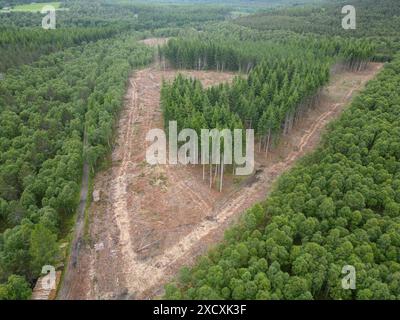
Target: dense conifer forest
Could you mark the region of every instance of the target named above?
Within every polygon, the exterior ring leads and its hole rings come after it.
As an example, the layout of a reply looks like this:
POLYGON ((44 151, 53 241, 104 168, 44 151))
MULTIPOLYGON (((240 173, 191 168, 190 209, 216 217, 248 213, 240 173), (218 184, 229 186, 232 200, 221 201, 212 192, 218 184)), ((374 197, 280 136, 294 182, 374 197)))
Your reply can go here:
POLYGON ((215 247, 192 268, 183 268, 175 284, 166 285, 165 297, 171 299, 399 299, 399 260, 399 192, 398 179, 399 165, 398 140, 399 72, 397 6, 389 0, 377 6, 371 0, 354 4, 362 14, 359 27, 350 35, 340 28, 340 3, 328 4, 322 8, 284 9, 237 19, 233 23, 246 28, 221 32, 219 38, 212 29, 209 33, 183 37, 168 44, 164 54, 178 67, 237 70, 248 74, 246 79, 238 79, 230 86, 222 86, 204 91, 196 81, 179 78, 171 85, 164 85, 164 109, 166 119, 176 118, 184 127, 189 123, 202 123, 211 127, 247 126, 255 129, 261 145, 267 151, 273 144, 271 138, 287 132, 297 117, 301 117, 302 109, 311 107, 320 87, 327 82, 332 64, 339 63, 350 69, 362 69, 366 61, 392 61, 385 69, 352 104, 340 119, 332 124, 324 137, 321 147, 278 181, 272 194, 266 201, 248 210, 240 223, 226 232, 224 241, 215 247), (342 267, 349 264, 357 268, 357 290, 347 291, 341 288, 342 267), (239 41, 232 41, 232 34, 238 35, 239 41), (184 105, 194 106, 188 110, 183 109, 184 105))
POLYGON ((349 69, 361 70, 373 56, 375 46, 362 40, 351 41, 339 38, 332 39, 309 36, 297 36, 290 33, 253 34, 250 29, 220 24, 207 31, 206 35, 201 34, 171 40, 166 47, 160 49, 161 60, 166 59, 178 68, 205 70, 236 71, 247 74, 247 79, 238 76, 232 85, 209 89, 206 93, 199 82, 179 78, 172 85, 164 84, 161 101, 163 107, 166 125, 170 120, 177 120, 179 129, 196 128, 200 137, 200 128, 243 128, 254 129, 260 141, 260 146, 267 152, 282 132, 287 134, 295 121, 304 113, 315 104, 321 87, 328 82, 333 64, 340 64, 349 69))
POLYGON ((179 279, 179 289, 171 284, 166 287, 166 298, 174 299, 400 299, 399 233, 400 229, 399 178, 400 167, 399 154, 399 107, 400 61, 398 56, 368 87, 353 103, 339 121, 332 124, 319 150, 304 160, 294 169, 280 179, 273 193, 266 202, 255 206, 245 214, 241 223, 226 232, 224 242, 213 249, 191 269, 182 269, 179 279), (341 290, 342 265, 353 264, 357 269, 357 291, 341 290))

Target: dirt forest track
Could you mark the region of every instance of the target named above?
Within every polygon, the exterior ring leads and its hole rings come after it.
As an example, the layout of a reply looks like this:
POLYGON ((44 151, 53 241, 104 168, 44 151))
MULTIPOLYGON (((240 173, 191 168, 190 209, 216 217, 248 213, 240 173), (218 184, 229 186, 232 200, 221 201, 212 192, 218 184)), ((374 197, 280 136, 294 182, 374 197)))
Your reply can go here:
MULTIPOLYGON (((208 181, 202 181, 202 168, 189 166, 150 166, 145 162, 146 134, 152 128, 163 128, 162 116, 159 103, 162 78, 170 82, 179 72, 172 70, 163 71, 155 66, 135 72, 131 78, 117 130, 117 139, 113 153, 111 167, 96 176, 94 189, 100 191, 100 200, 91 204, 90 211, 90 241, 81 249, 78 263, 71 279, 68 292, 64 291, 60 299, 146 299, 162 293, 163 285, 175 275, 182 266, 191 264, 203 253, 223 237, 223 231, 247 209, 257 202, 264 200, 276 178, 291 167, 298 159, 318 145, 320 135, 327 123, 338 116, 351 99, 354 93, 362 89, 367 81, 374 77, 381 68, 382 64, 370 64, 366 71, 358 72, 342 72, 333 77, 330 84, 324 89, 317 107, 306 115, 267 157, 264 152, 256 153, 257 175, 238 181, 233 176, 227 176, 223 193, 218 192, 216 188, 210 189, 208 181)), ((229 73, 195 71, 181 71, 186 75, 198 78, 206 86, 233 80, 234 74, 229 73)))

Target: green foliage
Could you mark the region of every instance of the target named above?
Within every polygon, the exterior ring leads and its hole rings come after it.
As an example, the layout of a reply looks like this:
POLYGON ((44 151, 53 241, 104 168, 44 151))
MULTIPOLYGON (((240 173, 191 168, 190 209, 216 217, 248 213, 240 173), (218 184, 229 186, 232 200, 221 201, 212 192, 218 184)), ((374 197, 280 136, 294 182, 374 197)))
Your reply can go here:
POLYGON ((41 224, 37 224, 33 229, 31 235, 29 252, 31 257, 31 265, 33 270, 40 270, 45 265, 54 265, 56 255, 58 251, 57 236, 41 224))
MULTIPOLYGON (((154 5, 108 0, 85 1, 65 0, 62 5, 70 10, 57 11, 57 30, 41 30, 42 14, 25 12, 0 13, 0 72, 6 72, 0 83, 0 299, 27 299, 43 264, 55 263, 62 221, 76 210, 83 161, 87 161, 93 171, 112 146, 113 127, 123 100, 127 78, 132 69, 148 64, 153 58, 153 50, 138 44, 137 40, 149 35, 178 36, 159 52, 176 67, 203 70, 209 69, 239 71, 248 77, 237 77, 232 84, 204 89, 198 81, 179 77, 170 85, 163 84, 162 101, 165 120, 178 120, 179 128, 255 128, 259 139, 267 146, 281 133, 289 130, 294 120, 312 105, 319 88, 328 80, 330 68, 334 62, 341 62, 353 69, 359 69, 370 59, 376 45, 379 50, 375 60, 386 61, 400 48, 398 39, 399 13, 394 0, 386 0, 379 4, 369 0, 355 4, 361 9, 356 32, 341 31, 339 4, 314 7, 271 10, 263 14, 221 22, 232 17, 232 6, 154 5)), ((343 118, 332 126, 322 148, 300 166, 281 178, 277 188, 265 205, 257 205, 248 211, 239 225, 226 232, 225 241, 193 268, 182 270, 178 284, 166 286, 166 297, 173 299, 400 299, 399 235, 400 227, 399 104, 400 64, 398 59, 357 99, 343 118), (340 288, 341 266, 352 263, 357 269, 357 291, 353 294, 340 288)), ((0 1, 0 6, 30 3, 24 0, 0 1)))
POLYGON ((372 0, 354 0, 350 2, 343 0, 325 1, 320 5, 301 7, 293 7, 279 8, 262 13, 250 16, 244 16, 235 20, 235 23, 264 31, 269 30, 288 30, 300 33, 311 33, 331 35, 339 35, 349 37, 386 36, 397 36, 400 24, 399 16, 400 10, 397 0, 380 0, 378 6, 376 1, 372 0), (357 25, 355 30, 346 30, 342 28, 342 19, 345 15, 342 12, 342 7, 350 4, 356 8, 357 25))
POLYGON ((0 281, 6 281, 11 274, 23 275, 32 284, 37 277, 43 265, 54 263, 57 256, 57 240, 61 220, 76 210, 84 156, 94 171, 99 160, 110 150, 113 124, 123 100, 127 78, 132 69, 147 64, 152 60, 153 50, 137 43, 138 35, 125 35, 116 39, 102 40, 81 46, 68 49, 42 57, 34 64, 9 71, 4 80, 0 82, 0 151, 0 222, 1 230, 5 230, 0 237, 0 281), (83 153, 83 138, 85 130, 87 138, 87 151, 83 153))
POLYGON ((13 27, 0 30, 0 50, 2 54, 2 58, 0 62, 0 72, 4 72, 8 69, 23 64, 30 63, 37 60, 41 55, 53 52, 69 47, 78 45, 84 43, 110 37, 116 34, 118 30, 110 27, 102 28, 74 28, 50 30, 45 30, 41 28, 35 28, 21 29, 13 27))
MULTIPOLYGON (((249 223, 249 215, 255 214, 253 209, 246 213, 241 223, 227 232, 224 243, 211 252, 207 264, 199 263, 190 270, 191 278, 185 270, 185 282, 178 285, 183 299, 202 299, 205 292, 228 299, 400 299, 399 283, 400 275, 400 236, 399 194, 400 150, 400 95, 398 89, 400 85, 400 55, 377 78, 369 83, 366 90, 356 99, 339 120, 331 125, 320 148, 287 174, 280 178, 277 186, 264 205, 262 217, 257 224, 249 223), (342 267, 350 264, 356 268, 356 291, 342 290, 342 267), (215 275, 210 278, 197 275, 215 275)), ((174 295, 179 296, 175 288, 174 295)))
POLYGON ((278 30, 262 32, 251 28, 236 25, 230 22, 208 24, 202 32, 188 31, 182 36, 171 40, 166 47, 161 48, 161 54, 166 56, 175 67, 203 70, 209 69, 239 71, 247 74, 259 62, 285 58, 299 60, 304 59, 304 64, 309 65, 309 59, 324 61, 329 57, 347 61, 352 68, 357 61, 369 60, 374 51, 374 45, 370 42, 363 39, 348 39, 341 37, 334 37, 322 35, 302 35, 289 31, 282 31, 278 30))
POLYGON ((168 6, 121 3, 110 3, 106 1, 73 1, 64 1, 63 5, 69 10, 57 11, 56 30, 43 30, 41 24, 44 14, 38 13, 15 12, 7 13, 0 13, 0 49, 2 56, 0 63, 0 72, 4 72, 13 67, 35 61, 42 55, 58 51, 70 47, 116 36, 131 30, 146 31, 149 35, 153 29, 158 29, 157 34, 165 36, 176 33, 184 26, 198 26, 207 21, 216 21, 223 20, 230 10, 215 6, 200 8, 193 6, 168 6))
POLYGON ((249 16, 243 16, 233 21, 239 25, 248 27, 258 31, 267 32, 278 30, 283 30, 295 32, 301 34, 307 34, 311 33, 319 35, 340 36, 351 39, 358 38, 368 39, 369 43, 376 43, 378 50, 374 57, 375 61, 390 61, 395 53, 400 49, 400 43, 398 35, 398 31, 400 28, 400 8, 396 0, 383 0, 378 3, 373 0, 355 0, 350 3, 343 0, 337 0, 333 1, 326 1, 318 6, 314 6, 285 8, 280 8, 249 16), (355 7, 356 11, 356 30, 346 30, 342 28, 342 20, 345 16, 342 12, 342 8, 346 5, 351 5, 355 7))
POLYGON ((170 40, 167 46, 161 49, 161 56, 165 56, 176 68, 229 70, 234 70, 248 73, 247 79, 238 76, 231 85, 222 85, 204 90, 199 81, 186 79, 180 76, 171 84, 163 84, 161 99, 165 123, 174 120, 178 121, 178 129, 193 128, 200 134, 200 128, 253 128, 261 143, 268 150, 272 140, 276 140, 282 132, 288 133, 296 120, 302 117, 307 110, 313 107, 320 88, 329 81, 330 69, 334 63, 344 63, 351 69, 360 69, 372 54, 373 46, 363 41, 350 41, 339 38, 330 39, 311 36, 294 36, 290 33, 278 34, 280 33, 261 34, 227 23, 223 23, 208 28, 205 32, 170 40))

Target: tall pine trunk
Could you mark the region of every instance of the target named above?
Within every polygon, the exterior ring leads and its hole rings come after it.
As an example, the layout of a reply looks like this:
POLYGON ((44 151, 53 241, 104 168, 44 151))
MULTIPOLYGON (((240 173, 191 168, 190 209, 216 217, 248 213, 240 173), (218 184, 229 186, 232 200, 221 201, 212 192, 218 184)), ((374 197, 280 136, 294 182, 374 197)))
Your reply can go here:
POLYGON ((220 172, 221 170, 220 181, 220 192, 222 192, 223 184, 224 167, 224 158, 222 154, 221 157, 221 162, 220 164, 221 168, 220 172))
POLYGON ((268 158, 268 154, 270 146, 271 130, 271 129, 270 127, 268 134, 267 142, 266 151, 266 158, 268 158))

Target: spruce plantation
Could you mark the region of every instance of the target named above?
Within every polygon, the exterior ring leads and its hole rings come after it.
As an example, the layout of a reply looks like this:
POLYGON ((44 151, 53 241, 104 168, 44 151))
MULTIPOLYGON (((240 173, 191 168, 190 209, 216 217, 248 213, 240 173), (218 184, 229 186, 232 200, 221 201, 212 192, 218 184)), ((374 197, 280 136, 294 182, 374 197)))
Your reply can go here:
MULTIPOLYGON (((0 300, 55 299, 270 300, 400 300, 400 6, 397 0, 301 0, 235 0, 231 1, 201 0, 144 1, 122 0, 64 0, 60 1, 0 0, 0 300), (55 29, 42 29, 42 6, 55 6, 55 29), (355 29, 344 29, 342 7, 352 5, 357 12, 355 29), (40 286, 49 266, 57 275, 50 288, 40 286), (218 139, 218 150, 209 132, 231 132, 218 139), (154 154, 162 161, 146 161, 146 152, 154 154), (151 143, 162 145, 161 150, 150 149, 151 143), (192 132, 183 138, 179 132, 192 132), (202 161, 213 153, 210 162, 202 161)), ((164 309, 161 303, 159 314, 185 314, 188 309, 164 309)))

